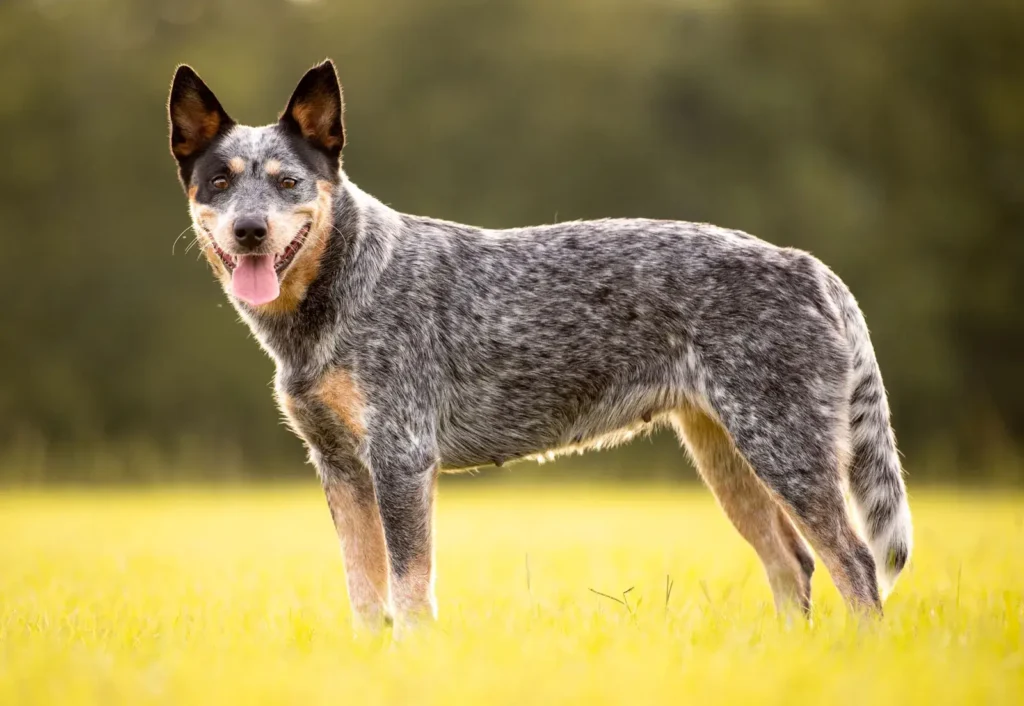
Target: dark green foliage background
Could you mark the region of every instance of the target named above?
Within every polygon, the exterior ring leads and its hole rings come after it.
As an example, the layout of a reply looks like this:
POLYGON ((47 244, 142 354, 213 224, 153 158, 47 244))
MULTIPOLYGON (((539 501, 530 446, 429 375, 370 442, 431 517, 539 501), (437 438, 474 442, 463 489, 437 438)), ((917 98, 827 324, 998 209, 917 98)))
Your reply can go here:
MULTIPOLYGON (((521 0, 502 2, 396 0, 292 3, 275 0, 9 0, 0 5, 0 446, 7 478, 149 477, 181 469, 208 476, 305 473, 300 447, 279 424, 267 387, 273 371, 196 257, 176 237, 189 223, 166 144, 165 101, 170 75, 178 62, 193 63, 237 120, 256 124, 273 120, 304 68, 329 55, 339 64, 348 102, 346 168, 353 180, 396 208, 497 227, 601 216, 643 216, 710 221, 815 252, 849 283, 869 317, 910 472, 920 479, 1021 479, 1015 455, 1024 439, 1024 318, 1017 307, 1024 298, 1024 6, 1017 0, 868 0, 861 2, 734 0, 521 0)), ((561 466, 571 473, 581 464, 614 475, 674 475, 684 464, 672 441, 664 439, 561 466)))

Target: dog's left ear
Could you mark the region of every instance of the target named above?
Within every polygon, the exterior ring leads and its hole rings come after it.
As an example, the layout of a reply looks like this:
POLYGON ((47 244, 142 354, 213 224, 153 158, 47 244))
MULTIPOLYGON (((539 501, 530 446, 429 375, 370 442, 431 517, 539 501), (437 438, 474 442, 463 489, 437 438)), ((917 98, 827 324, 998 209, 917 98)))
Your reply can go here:
POLYGON ((339 160, 345 137, 343 119, 344 107, 341 88, 333 62, 328 59, 308 71, 300 81, 280 119, 282 125, 302 136, 314 147, 325 153, 334 160, 339 160))

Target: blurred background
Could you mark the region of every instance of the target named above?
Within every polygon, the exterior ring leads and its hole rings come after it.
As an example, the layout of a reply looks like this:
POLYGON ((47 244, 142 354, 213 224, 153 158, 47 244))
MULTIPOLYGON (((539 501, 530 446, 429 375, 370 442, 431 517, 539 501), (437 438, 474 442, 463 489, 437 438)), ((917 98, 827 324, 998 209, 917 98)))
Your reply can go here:
MULTIPOLYGON (((887 385, 911 483, 1020 483, 1024 425, 1024 9, 1019 0, 865 0, 858 2, 735 0, 348 0, 337 2, 263 0, 5 0, 0 12, 0 482, 313 477, 299 444, 281 425, 270 395, 271 364, 247 333, 195 251, 185 252, 189 219, 167 144, 165 102, 171 74, 180 61, 194 65, 236 120, 254 125, 273 121, 305 68, 329 55, 338 63, 347 101, 346 171, 355 182, 397 209, 497 227, 609 216, 641 216, 713 222, 816 253, 850 285, 866 312, 887 385)), ((554 468, 519 465, 514 474, 693 480, 674 438, 663 435, 615 451, 559 461, 554 468)))

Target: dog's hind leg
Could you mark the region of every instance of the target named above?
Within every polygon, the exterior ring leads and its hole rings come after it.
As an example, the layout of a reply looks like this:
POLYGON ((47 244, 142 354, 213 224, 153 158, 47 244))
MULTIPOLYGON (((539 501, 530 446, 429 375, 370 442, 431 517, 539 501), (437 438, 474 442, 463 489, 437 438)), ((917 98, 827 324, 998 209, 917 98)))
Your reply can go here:
MULTIPOLYGON (((874 559, 870 550, 854 529, 843 497, 841 469, 848 458, 846 433, 842 421, 845 411, 840 402, 829 400, 821 394, 816 401, 811 390, 791 399, 764 391, 752 387, 732 389, 730 398, 719 400, 720 407, 726 411, 722 420, 736 447, 771 494, 783 507, 822 561, 849 608, 857 612, 880 614, 882 610, 874 559)), ((800 393, 799 382, 790 387, 800 393)))
POLYGON ((779 614, 784 614, 797 607, 806 615, 810 609, 811 576, 814 569, 814 560, 808 548, 788 517, 753 473, 748 464, 737 451, 728 435, 718 422, 694 408, 686 408, 673 415, 677 430, 694 460, 702 477, 737 530, 753 547, 764 565, 779 614))

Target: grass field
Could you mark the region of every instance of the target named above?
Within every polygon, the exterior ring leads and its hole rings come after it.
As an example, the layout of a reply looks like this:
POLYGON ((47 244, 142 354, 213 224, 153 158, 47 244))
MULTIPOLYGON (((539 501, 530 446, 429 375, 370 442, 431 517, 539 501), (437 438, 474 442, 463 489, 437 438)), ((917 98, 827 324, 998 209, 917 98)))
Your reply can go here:
POLYGON ((467 486, 442 487, 438 515, 440 624, 400 642, 351 635, 342 569, 332 529, 315 481, 299 487, 38 493, 10 492, 0 495, 0 703, 419 704, 657 703, 974 704, 1021 703, 1024 698, 1024 496, 918 492, 912 497, 918 549, 879 625, 848 621, 824 570, 816 573, 814 624, 786 626, 775 619, 763 569, 701 489, 467 486), (589 589, 617 596, 630 588, 627 607, 589 589), (666 575, 675 583, 666 603, 666 575))

